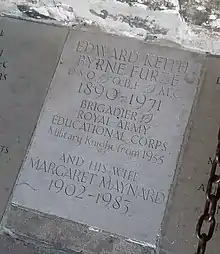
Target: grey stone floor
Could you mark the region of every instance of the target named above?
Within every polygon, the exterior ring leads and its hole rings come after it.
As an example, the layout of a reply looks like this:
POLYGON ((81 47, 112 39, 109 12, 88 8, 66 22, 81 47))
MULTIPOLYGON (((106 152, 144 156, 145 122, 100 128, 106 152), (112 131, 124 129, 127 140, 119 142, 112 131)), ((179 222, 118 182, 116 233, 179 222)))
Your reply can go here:
MULTIPOLYGON (((58 64, 63 64, 60 58, 69 30, 63 27, 41 24, 6 18, 0 18, 0 64, 0 73, 2 73, 0 80, 0 144, 3 148, 0 155, 0 217, 3 218, 1 222, 0 247, 0 254, 80 254, 155 254, 154 249, 132 242, 127 241, 122 237, 104 232, 92 232, 87 226, 52 216, 44 216, 40 213, 11 204, 11 194, 35 127, 56 68, 58 64)), ((196 91, 197 96, 191 114, 187 134, 190 142, 185 141, 178 166, 178 173, 175 178, 176 187, 170 197, 166 214, 164 218, 160 254, 180 254, 193 253, 196 244, 195 229, 194 224, 201 213, 204 201, 204 191, 199 187, 206 182, 209 169, 208 157, 213 155, 215 147, 218 122, 220 117, 219 106, 220 89, 218 84, 220 59, 181 51, 178 55, 198 61, 205 68, 200 76, 201 90, 196 91)), ((214 254, 219 241, 220 232, 217 227, 215 237, 208 253, 214 254)), ((126 39, 122 40, 121 44, 126 44, 126 39)), ((168 49, 175 55, 174 49, 168 49)), ((192 85, 195 80, 188 81, 192 85)), ((136 41, 132 40, 135 46, 136 41)))
MULTIPOLYGON (((4 212, 24 156, 37 120, 52 77, 61 53, 67 33, 67 29, 13 19, 5 18, 0 18, 0 54, 1 56, 0 73, 2 73, 0 83, 0 119, 0 143, 1 147, 0 162, 0 217, 2 218, 4 212)), ((41 247, 34 243, 26 243, 25 241, 17 240, 10 236, 3 234, 0 238, 0 253, 3 254, 15 253, 13 254, 56 253, 65 253, 58 250, 54 247, 41 247)))
POLYGON ((57 250, 55 246, 43 246, 35 242, 31 243, 26 242, 28 241, 23 241, 20 239, 16 239, 13 237, 8 236, 10 235, 1 235, 0 238, 0 253, 3 254, 79 254, 79 252, 69 251, 62 251, 58 249, 57 250))

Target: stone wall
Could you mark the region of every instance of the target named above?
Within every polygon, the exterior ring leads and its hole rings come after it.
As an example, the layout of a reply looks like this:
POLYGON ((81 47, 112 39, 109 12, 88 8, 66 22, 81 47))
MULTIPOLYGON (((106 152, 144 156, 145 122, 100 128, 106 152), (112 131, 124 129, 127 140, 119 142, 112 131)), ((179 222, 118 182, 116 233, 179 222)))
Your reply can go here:
POLYGON ((219 39, 220 29, 220 15, 219 0, 210 1, 206 0, 189 0, 185 1, 181 0, 60 0, 0 0, 0 10, 2 15, 21 17, 27 19, 44 20, 42 21, 57 23, 64 25, 75 25, 79 23, 85 23, 97 26, 107 32, 136 38, 147 41, 152 41, 162 43, 172 42, 188 49, 216 54, 220 54, 220 43, 219 39))

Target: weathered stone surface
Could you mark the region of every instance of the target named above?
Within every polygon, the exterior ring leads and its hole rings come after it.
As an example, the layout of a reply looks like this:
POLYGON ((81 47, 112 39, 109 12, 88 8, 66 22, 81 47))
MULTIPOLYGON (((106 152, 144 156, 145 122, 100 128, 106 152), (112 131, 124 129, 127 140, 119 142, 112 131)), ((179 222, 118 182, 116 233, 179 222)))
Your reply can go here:
POLYGON ((181 8, 180 13, 185 20, 185 21, 198 26, 207 28, 211 28, 215 31, 219 31, 219 24, 218 24, 220 16, 220 5, 218 0, 209 1, 203 0, 198 0, 200 1, 195 0, 189 1, 180 0, 180 4, 181 8))
POLYGON ((18 172, 23 160, 24 156, 35 126, 49 86, 53 75, 67 35, 68 30, 64 28, 50 26, 17 20, 4 18, 0 18, 0 217, 2 216, 18 172))
POLYGON ((106 254, 155 254, 155 250, 147 246, 143 246, 134 242, 126 240, 125 238, 115 235, 110 234, 107 232, 98 230, 83 224, 67 220, 53 216, 47 216, 30 210, 26 211, 23 209, 12 205, 8 214, 6 224, 9 231, 19 236, 24 236, 28 239, 33 239, 37 242, 49 244, 69 254, 72 250, 78 253, 89 254, 105 253, 106 254))
POLYGON ((56 22, 71 26, 82 23, 92 24, 97 26, 110 33, 140 39, 144 41, 154 41, 155 44, 162 41, 171 41, 191 50, 199 50, 202 52, 207 52, 218 55, 220 54, 220 42, 219 38, 220 34, 220 9, 219 0, 144 0, 116 0, 106 1, 98 0, 94 1, 88 0, 60 0, 44 0, 38 1, 22 0, 0 0, 0 13, 12 15, 26 19, 34 19, 38 21, 55 23, 56 22))
MULTIPOLYGON (((219 73, 220 59, 218 58, 209 57, 206 62, 206 74, 200 96, 199 97, 198 104, 192 118, 190 135, 183 159, 180 164, 180 173, 177 182, 177 186, 174 193, 174 197, 171 201, 171 206, 165 218, 162 247, 165 251, 160 253, 175 254, 195 253, 198 241, 195 232, 196 224, 204 209, 205 199, 205 193, 211 167, 211 165, 209 157, 213 158, 217 143, 217 136, 219 125, 220 113, 219 109, 220 83, 219 73)), ((207 244, 207 253, 212 254, 217 253, 219 249, 220 227, 220 218, 219 214, 220 210, 219 204, 217 208, 216 223, 217 223, 214 238, 207 244)), ((207 233, 207 224, 203 229, 207 233)))
POLYGON ((8 235, 1 235, 0 238, 0 250, 1 254, 80 254, 72 251, 63 251, 55 249, 54 246, 51 246, 41 245, 38 243, 29 242, 29 243, 24 241, 23 239, 21 240, 15 239, 11 237, 8 235))
POLYGON ((157 243, 167 199, 172 182, 185 130, 198 86, 203 56, 197 54, 141 43, 135 40, 129 40, 105 35, 79 31, 73 31, 70 35, 64 49, 62 59, 54 77, 51 89, 47 97, 32 143, 22 167, 21 173, 14 193, 12 203, 17 205, 85 224, 136 240, 155 247, 157 243))

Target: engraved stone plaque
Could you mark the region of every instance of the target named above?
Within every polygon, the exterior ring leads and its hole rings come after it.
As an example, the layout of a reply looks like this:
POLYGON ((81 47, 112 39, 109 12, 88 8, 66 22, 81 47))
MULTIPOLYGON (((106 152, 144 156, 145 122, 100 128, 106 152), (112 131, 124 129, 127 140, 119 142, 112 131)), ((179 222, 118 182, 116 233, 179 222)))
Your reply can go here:
POLYGON ((203 57, 196 54, 147 44, 132 40, 114 37, 100 33, 93 33, 81 31, 72 31, 69 36, 47 97, 30 147, 17 182, 12 202, 17 205, 82 223, 124 236, 131 239, 142 242, 154 247, 160 234, 160 229, 180 150, 185 130, 198 87, 203 57))
POLYGON ((55 27, 44 25, 36 24, 29 22, 4 18, 0 18, 0 201, 0 218, 3 213, 23 159, 32 134, 35 126, 49 86, 51 82, 67 33, 67 29, 62 29, 55 27))
MULTIPOLYGON (((164 237, 162 241, 162 247, 165 251, 160 253, 178 254, 195 253, 198 242, 195 229, 199 218, 203 213, 206 200, 206 190, 217 143, 217 137, 220 117, 219 104, 220 89, 219 82, 220 79, 219 74, 220 58, 207 57, 205 67, 206 73, 202 87, 193 117, 189 139, 186 146, 186 151, 181 162, 181 167, 177 181, 178 183, 175 189, 172 205, 165 217, 166 226, 163 230, 164 237)), ((220 228, 220 204, 218 204, 216 211, 216 225, 213 238, 208 242, 206 252, 210 254, 218 253, 219 248, 220 228)), ((207 232, 207 225, 203 227, 202 232, 207 232)))

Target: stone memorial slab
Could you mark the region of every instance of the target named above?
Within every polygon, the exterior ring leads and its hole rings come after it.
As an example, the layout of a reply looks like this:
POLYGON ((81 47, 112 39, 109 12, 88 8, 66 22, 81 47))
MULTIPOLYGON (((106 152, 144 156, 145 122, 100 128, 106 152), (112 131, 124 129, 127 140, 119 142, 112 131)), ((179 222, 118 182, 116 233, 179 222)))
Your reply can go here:
MULTIPOLYGON (((176 254, 195 253, 198 240, 195 233, 195 230, 198 219, 203 213, 206 199, 205 195, 212 162, 214 156, 217 143, 217 136, 219 125, 220 113, 219 108, 220 86, 220 79, 219 74, 220 58, 208 57, 205 66, 206 73, 199 98, 197 106, 192 118, 192 126, 189 138, 180 168, 180 172, 177 179, 177 183, 169 212, 165 217, 165 226, 163 232, 162 248, 166 254, 176 254)), ((216 226, 214 236, 207 245, 207 253, 212 254, 218 253, 219 248, 220 226, 220 205, 218 204, 216 212, 216 226)), ((209 223, 208 225, 204 225, 203 232, 207 232, 209 223)), ((219 175, 219 169, 217 171, 219 175)))
POLYGON ((14 183, 23 160, 28 145, 33 132, 50 83, 53 75, 67 35, 67 29, 17 20, 5 18, 0 18, 0 218, 3 213, 14 183))
POLYGON ((103 33, 96 33, 80 31, 72 31, 69 35, 58 67, 52 82, 51 88, 48 94, 31 144, 22 167, 13 196, 12 204, 42 212, 49 215, 54 215, 124 236, 130 239, 155 247, 158 239, 165 209, 185 131, 196 94, 199 87, 199 81, 203 60, 203 56, 193 53, 142 43, 132 40, 110 36, 103 33))

